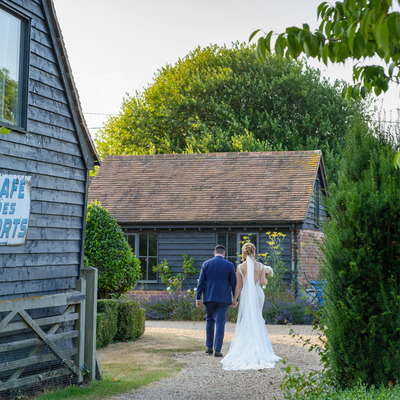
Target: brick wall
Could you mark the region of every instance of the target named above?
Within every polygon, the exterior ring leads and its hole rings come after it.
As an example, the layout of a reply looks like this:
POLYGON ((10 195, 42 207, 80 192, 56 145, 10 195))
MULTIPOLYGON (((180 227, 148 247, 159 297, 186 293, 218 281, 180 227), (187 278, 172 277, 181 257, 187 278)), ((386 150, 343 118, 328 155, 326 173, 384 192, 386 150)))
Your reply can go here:
POLYGON ((301 230, 298 239, 299 247, 299 264, 300 278, 301 284, 307 287, 309 286, 304 276, 305 271, 309 280, 317 280, 321 277, 319 271, 321 263, 321 251, 318 246, 318 245, 322 240, 324 236, 323 232, 309 229, 301 230))

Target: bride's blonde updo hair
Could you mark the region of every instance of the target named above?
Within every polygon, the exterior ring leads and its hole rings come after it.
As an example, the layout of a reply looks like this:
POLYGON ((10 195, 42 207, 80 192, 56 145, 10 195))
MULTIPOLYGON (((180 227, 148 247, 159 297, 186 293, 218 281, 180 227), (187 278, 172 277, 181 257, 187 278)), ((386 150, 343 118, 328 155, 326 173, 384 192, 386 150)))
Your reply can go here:
POLYGON ((247 243, 243 245, 242 250, 242 259, 243 261, 247 259, 248 256, 251 256, 254 260, 256 257, 256 247, 251 243, 247 243))

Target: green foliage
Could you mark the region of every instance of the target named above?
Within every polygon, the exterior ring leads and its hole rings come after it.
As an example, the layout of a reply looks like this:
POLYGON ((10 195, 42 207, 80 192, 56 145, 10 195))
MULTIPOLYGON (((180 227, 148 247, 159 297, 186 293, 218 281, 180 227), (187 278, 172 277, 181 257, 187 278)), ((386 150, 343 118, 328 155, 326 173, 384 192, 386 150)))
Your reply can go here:
POLYGON ((98 298, 120 297, 134 286, 137 282, 140 276, 140 262, 133 254, 131 248, 127 242, 119 225, 99 203, 95 202, 88 205, 85 246, 85 255, 89 264, 98 269, 98 298))
POLYGON ((182 290, 182 286, 183 282, 188 276, 198 272, 194 265, 195 259, 192 257, 189 258, 187 254, 182 254, 183 261, 183 265, 182 267, 183 273, 178 273, 172 276, 172 272, 168 264, 167 260, 164 260, 159 264, 153 267, 153 272, 157 272, 162 282, 166 287, 165 289, 169 291, 177 292, 182 290))
POLYGON ((267 243, 269 247, 269 252, 264 254, 259 254, 260 259, 263 263, 268 265, 272 267, 274 273, 273 277, 267 276, 268 283, 263 291, 267 294, 281 293, 287 291, 287 285, 283 279, 286 272, 287 272, 287 268, 284 263, 282 257, 282 252, 284 248, 283 241, 286 235, 280 232, 266 232, 267 238, 267 243))
MULTIPOLYGON (((346 90, 347 99, 364 97, 373 90, 378 96, 382 91, 386 93, 390 82, 400 83, 400 13, 392 8, 393 0, 380 1, 370 0, 345 0, 331 5, 327 2, 322 2, 318 8, 318 16, 321 20, 319 27, 315 32, 311 32, 308 24, 303 24, 302 28, 294 27, 287 28, 284 33, 279 34, 275 43, 276 55, 297 58, 303 53, 308 57, 321 59, 327 66, 329 61, 333 63, 341 63, 348 59, 363 60, 376 56, 380 57, 386 64, 386 68, 376 65, 365 65, 355 64, 353 71, 354 86, 349 86, 346 90)), ((263 60, 271 51, 271 32, 258 39, 256 55, 263 60)), ((251 39, 258 32, 252 34, 251 39)))
POLYGON ((326 261, 321 270, 326 281, 324 288, 325 303, 324 314, 328 344, 328 356, 337 384, 343 387, 353 385, 360 381, 368 385, 377 385, 400 381, 400 310, 400 173, 393 165, 394 151, 384 138, 379 136, 379 132, 367 132, 363 127, 354 130, 347 140, 339 173, 338 185, 331 188, 331 196, 327 206, 332 219, 325 229, 326 237, 323 248, 326 261))
POLYGON ((141 305, 137 301, 133 300, 127 301, 118 301, 118 327, 117 332, 115 338, 118 341, 124 341, 133 340, 143 335, 145 328, 145 310, 139 306, 141 305))
MULTIPOLYGON (((12 79, 10 75, 10 71, 3 67, 4 68, 0 68, 0 100, 1 98, 0 107, 0 115, 2 115, 2 121, 6 120, 5 121, 11 124, 17 124, 17 115, 18 93, 18 82, 12 79)), ((3 127, 0 132, 1 133, 8 134, 7 129, 3 127)))
POLYGON ((97 348, 105 347, 112 343, 118 329, 118 300, 110 299, 97 300, 97 320, 96 343, 97 348))
POLYGON ((153 81, 144 91, 124 100, 120 114, 110 119, 94 140, 100 156, 126 154, 189 153, 258 151, 320 149, 326 154, 333 154, 325 160, 328 174, 334 171, 339 145, 351 123, 352 117, 363 111, 360 104, 347 104, 341 96, 342 83, 332 85, 320 76, 320 72, 296 61, 270 56, 264 64, 255 59, 255 48, 236 43, 230 48, 214 46, 198 48, 174 65, 168 65, 157 72, 153 81))
MULTIPOLYGON (((280 57, 284 56, 296 59, 302 54, 321 60, 327 65, 329 61, 333 63, 340 63, 350 59, 357 60, 353 67, 353 77, 354 85, 345 87, 343 93, 349 103, 351 98, 355 99, 366 98, 367 94, 373 91, 377 95, 387 91, 390 83, 400 84, 400 11, 394 11, 393 5, 400 2, 389 0, 382 1, 370 0, 346 0, 337 2, 333 5, 323 1, 318 8, 318 16, 321 20, 319 27, 313 34, 307 24, 303 24, 303 28, 293 27, 287 28, 285 32, 278 35, 275 44, 275 53, 280 57), (377 56, 384 62, 385 66, 377 65, 361 65, 359 59, 364 61, 377 56)), ((266 60, 271 53, 271 38, 274 32, 270 31, 265 36, 258 39, 256 54, 259 59, 266 60)), ((400 167, 400 151, 395 160, 396 167, 400 167)), ((250 40, 260 31, 258 30, 250 35, 250 40)))

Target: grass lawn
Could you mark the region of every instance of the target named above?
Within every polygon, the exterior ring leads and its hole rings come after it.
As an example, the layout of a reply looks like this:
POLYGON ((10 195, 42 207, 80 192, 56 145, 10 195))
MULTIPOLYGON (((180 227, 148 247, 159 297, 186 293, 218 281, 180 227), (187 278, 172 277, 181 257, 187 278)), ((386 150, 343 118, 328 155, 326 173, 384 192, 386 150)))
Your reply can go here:
POLYGON ((113 344, 104 349, 100 349, 98 353, 104 377, 102 381, 97 381, 87 385, 71 387, 41 395, 37 400, 77 399, 87 400, 104 399, 118 394, 125 393, 158 380, 172 376, 184 366, 172 357, 179 352, 188 352, 202 350, 205 345, 198 340, 186 337, 176 337, 172 338, 158 333, 146 334, 135 342, 113 344))

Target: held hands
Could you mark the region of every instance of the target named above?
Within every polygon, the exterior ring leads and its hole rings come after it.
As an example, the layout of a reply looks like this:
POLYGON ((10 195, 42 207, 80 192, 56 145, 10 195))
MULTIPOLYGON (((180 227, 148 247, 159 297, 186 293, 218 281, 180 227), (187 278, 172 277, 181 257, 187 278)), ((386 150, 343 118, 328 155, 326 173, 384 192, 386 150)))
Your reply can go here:
POLYGON ((197 308, 201 308, 201 300, 196 300, 196 306, 197 308))
POLYGON ((238 306, 238 301, 234 299, 233 299, 232 303, 232 307, 235 308, 238 306))

